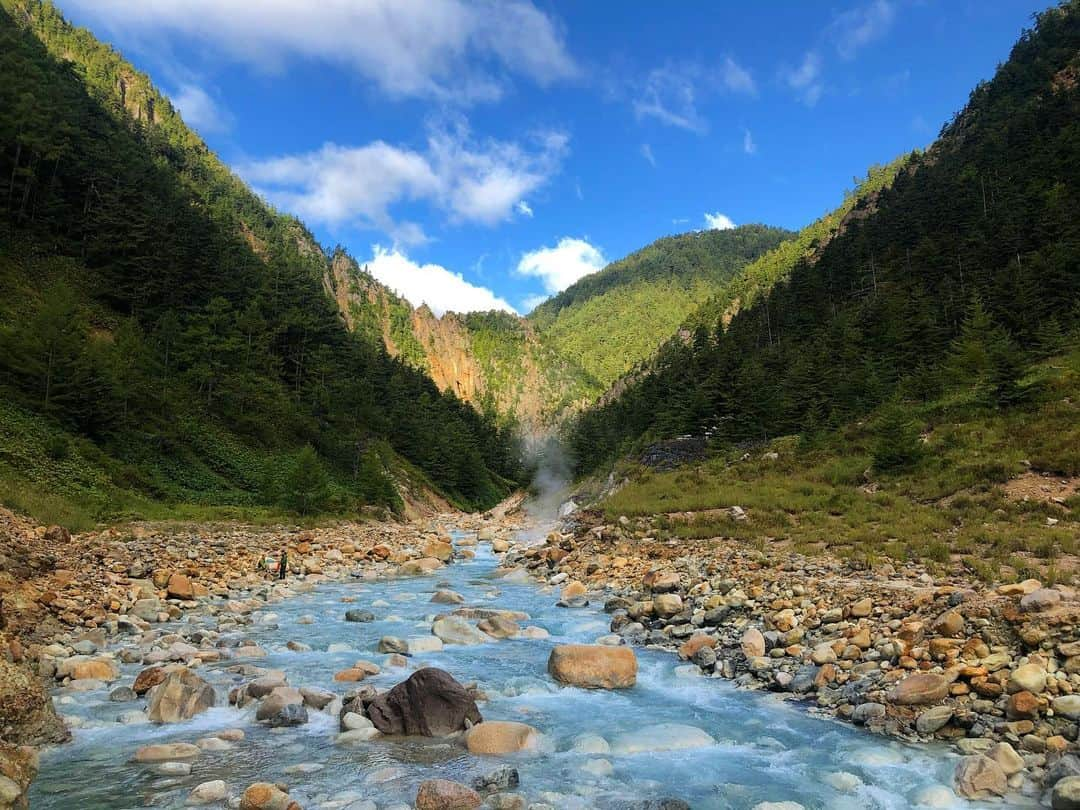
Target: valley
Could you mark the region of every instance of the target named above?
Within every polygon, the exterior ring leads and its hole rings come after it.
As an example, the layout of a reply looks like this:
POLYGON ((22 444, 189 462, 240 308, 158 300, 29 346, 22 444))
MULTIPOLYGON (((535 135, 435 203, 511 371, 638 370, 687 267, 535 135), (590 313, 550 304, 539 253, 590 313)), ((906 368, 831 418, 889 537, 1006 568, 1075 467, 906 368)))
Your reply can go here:
MULTIPOLYGON (((112 11, 44 0, 0 0, 0 493, 0 809, 212 806, 257 810, 817 810, 821 808, 1080 807, 1080 220, 1080 0, 1041 10, 928 145, 883 155, 807 217, 803 183, 766 166, 801 121, 819 150, 799 158, 797 178, 833 161, 854 119, 834 111, 848 102, 882 114, 917 93, 901 73, 844 95, 817 72, 851 65, 874 24, 888 29, 899 6, 886 0, 837 12, 797 71, 781 62, 771 85, 725 57, 714 84, 670 59, 634 95, 605 78, 601 119, 621 103, 633 114, 591 151, 535 111, 492 121, 472 105, 516 105, 523 56, 507 43, 522 25, 552 23, 532 45, 563 48, 561 22, 530 2, 447 5, 469 23, 412 25, 432 9, 313 8, 274 30, 285 38, 325 13, 405 32, 471 37, 426 64, 428 83, 352 77, 298 93, 288 54, 246 76, 236 120, 218 114, 162 50, 126 39, 154 79, 111 44, 164 9, 90 28, 74 24, 112 11), (689 140, 716 138, 696 107, 771 103, 778 92, 798 95, 780 124, 717 149, 702 161, 689 140), (613 177, 627 204, 563 168, 574 148, 596 163, 630 149, 637 171, 672 177, 646 204, 613 177), (706 210, 703 230, 668 205, 697 185, 741 193, 787 228, 706 210), (357 125, 349 105, 369 109, 377 140, 286 154, 286 144, 357 125), (332 99, 287 132, 260 125, 261 116, 332 99), (632 234, 631 248, 600 252, 587 233, 617 223, 632 234), (380 133, 416 111, 429 104, 420 133, 392 143, 380 133), (462 72, 445 85, 440 71, 469 58, 490 74, 462 72), (410 257, 457 254, 461 270, 410 257), (395 279, 376 263, 391 252, 403 273, 395 279), (831 116, 832 136, 815 135, 816 116, 831 116), (653 125, 676 131, 666 155, 653 125), (591 250, 567 259, 564 242, 591 250)), ((155 32, 203 64, 214 34, 181 9, 155 32)), ((263 52, 256 16, 241 13, 240 56, 223 47, 220 65, 263 52)), ((573 91, 537 80, 533 93, 599 93, 564 64, 573 91)))

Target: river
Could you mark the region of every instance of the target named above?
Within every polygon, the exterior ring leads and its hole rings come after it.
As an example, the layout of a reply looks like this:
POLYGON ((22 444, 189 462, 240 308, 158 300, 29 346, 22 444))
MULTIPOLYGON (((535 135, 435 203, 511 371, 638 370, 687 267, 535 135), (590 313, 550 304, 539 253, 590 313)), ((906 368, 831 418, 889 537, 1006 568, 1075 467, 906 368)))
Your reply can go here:
MULTIPOLYGON (((580 610, 555 607, 556 596, 533 584, 512 584, 492 577, 498 562, 486 544, 479 545, 475 559, 458 562, 427 577, 327 583, 310 592, 270 605, 243 634, 267 649, 269 656, 249 663, 285 670, 291 684, 345 691, 332 675, 360 658, 383 663, 375 648, 381 636, 429 635, 433 615, 453 608, 429 602, 437 585, 458 591, 469 605, 524 611, 532 618, 521 623, 549 630, 550 639, 512 639, 476 646, 447 646, 443 652, 415 656, 414 664, 442 667, 462 682, 476 681, 489 699, 479 705, 485 719, 523 720, 546 734, 546 752, 500 758, 474 758, 456 741, 378 739, 353 747, 336 746, 337 719, 315 711, 306 726, 271 730, 254 723, 254 705, 241 710, 223 705, 229 688, 246 680, 224 670, 237 660, 202 666, 199 671, 218 688, 219 706, 188 722, 168 726, 117 723, 117 717, 143 704, 109 702, 107 689, 89 692, 55 691, 59 711, 82 719, 72 743, 43 752, 41 772, 31 791, 32 807, 95 810, 102 808, 182 807, 195 784, 224 778, 235 797, 254 781, 286 782, 303 808, 363 810, 411 807, 419 782, 436 776, 466 783, 508 761, 520 771, 520 792, 530 801, 558 808, 636 808, 649 799, 677 798, 704 810, 748 810, 761 802, 797 801, 806 809, 909 808, 927 787, 949 784, 956 759, 943 747, 909 746, 806 713, 769 695, 741 690, 722 680, 697 676, 668 652, 638 649, 639 675, 635 689, 608 692, 559 687, 545 673, 549 651, 556 642, 591 642, 608 632, 608 618, 596 604, 580 610), (587 732, 610 740, 660 722, 686 724, 705 730, 717 744, 693 750, 593 756, 572 750, 575 739, 587 732), (187 776, 164 776, 128 761, 137 748, 148 743, 191 741, 217 730, 240 727, 247 736, 230 750, 204 752, 187 776), (348 608, 366 608, 377 614, 372 623, 345 623, 348 608), (310 644, 311 652, 293 652, 285 646, 290 639, 310 644), (330 644, 347 644, 349 652, 327 652, 330 644)), ((387 688, 407 677, 408 670, 388 668, 366 682, 387 688)), ((185 623, 215 628, 214 619, 198 611, 184 618, 185 623)), ((123 683, 130 683, 142 665, 125 665, 123 683)), ((975 806, 956 798, 955 807, 975 806)))

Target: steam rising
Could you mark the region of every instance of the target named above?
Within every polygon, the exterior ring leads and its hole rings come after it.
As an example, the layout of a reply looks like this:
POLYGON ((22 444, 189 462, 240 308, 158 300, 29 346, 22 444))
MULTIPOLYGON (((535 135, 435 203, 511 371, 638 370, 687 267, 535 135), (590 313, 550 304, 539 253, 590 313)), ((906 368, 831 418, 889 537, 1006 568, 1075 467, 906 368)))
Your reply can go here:
POLYGON ((535 528, 525 534, 523 540, 543 538, 559 518, 560 507, 566 503, 570 495, 572 479, 571 463, 557 436, 550 435, 530 441, 526 447, 527 465, 532 471, 532 480, 529 496, 524 505, 524 509, 531 518, 535 528))

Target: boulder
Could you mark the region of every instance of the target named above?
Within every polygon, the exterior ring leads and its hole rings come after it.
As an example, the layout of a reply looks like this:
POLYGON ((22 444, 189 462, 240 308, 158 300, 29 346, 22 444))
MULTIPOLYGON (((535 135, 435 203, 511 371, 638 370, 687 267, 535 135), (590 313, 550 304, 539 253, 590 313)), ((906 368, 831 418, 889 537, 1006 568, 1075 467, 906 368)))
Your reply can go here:
POLYGON ((183 761, 197 759, 202 751, 195 745, 187 743, 165 743, 147 745, 138 749, 132 758, 133 762, 144 764, 151 763, 183 761))
POLYGON ((475 790, 482 793, 492 793, 517 788, 520 782, 520 777, 516 768, 508 765, 504 765, 486 774, 474 778, 472 785, 475 790))
POLYGON ((131 615, 148 622, 157 622, 159 617, 163 610, 162 602, 156 597, 149 597, 136 600, 129 611, 131 615))
POLYGON ((13 663, 0 655, 0 739, 14 745, 36 745, 64 742, 70 735, 57 715, 51 698, 36 675, 25 666, 13 663))
POLYGON ((247 694, 251 697, 257 699, 261 699, 272 693, 277 688, 287 686, 287 679, 283 671, 277 671, 256 678, 247 684, 247 694))
POLYGON ((412 636, 406 639, 408 653, 411 655, 440 652, 444 649, 443 641, 439 638, 433 635, 427 636, 412 636))
POLYGON ((161 683, 149 690, 148 694, 147 715, 151 722, 160 723, 172 723, 186 721, 215 705, 216 697, 213 687, 191 670, 185 667, 179 667, 168 672, 161 683))
POLYGON ((176 572, 169 577, 166 588, 168 598, 188 601, 193 600, 195 596, 194 588, 189 578, 182 573, 176 572))
POLYGON ((1051 796, 1051 804, 1052 810, 1080 810, 1080 776, 1062 778, 1054 785, 1051 796))
POLYGON ((1039 612, 1051 609, 1061 602, 1063 597, 1061 592, 1053 589, 1045 588, 1040 588, 1023 596, 1020 601, 1020 607, 1022 611, 1029 612, 1039 612))
POLYGON ((658 573, 651 577, 646 576, 646 583, 650 589, 654 594, 668 593, 673 592, 678 590, 681 584, 681 577, 678 573, 667 572, 665 573, 658 573))
POLYGON ((952 718, 954 714, 954 709, 950 706, 935 706, 921 713, 916 720, 916 727, 919 733, 928 735, 936 732, 945 726, 952 718))
POLYGON ((897 683, 892 692, 890 698, 892 702, 902 705, 927 705, 939 702, 948 696, 950 683, 944 676, 931 673, 918 673, 909 676, 897 683))
POLYGON ((457 782, 441 779, 434 779, 423 782, 418 790, 415 802, 415 810, 474 810, 481 806, 481 797, 470 788, 457 782))
POLYGON ((560 592, 560 596, 563 601, 568 601, 584 597, 587 593, 587 589, 585 585, 579 581, 573 580, 564 585, 560 592))
POLYGON ((865 597, 850 605, 849 611, 849 615, 854 618, 863 618, 867 617, 871 614, 873 607, 873 603, 871 597, 865 597))
POLYGON ((283 706, 277 711, 267 717, 263 718, 265 723, 272 728, 289 727, 302 725, 307 723, 309 719, 308 713, 306 707, 301 704, 290 703, 283 706))
POLYGON ((710 746, 716 743, 715 739, 699 728, 682 724, 666 723, 641 728, 635 731, 624 733, 615 738, 611 744, 611 751, 616 754, 623 755, 645 752, 654 752, 693 749, 710 746))
POLYGON ((514 637, 520 632, 520 628, 518 624, 507 616, 499 615, 495 615, 486 618, 477 623, 478 629, 490 636, 501 639, 514 637))
POLYGON ((74 680, 97 680, 109 682, 117 680, 120 675, 118 666, 114 659, 102 657, 95 658, 79 655, 61 661, 57 667, 57 678, 67 678, 74 680))
POLYGON ((260 703, 256 712, 256 721, 267 721, 272 719, 288 706, 293 705, 303 705, 303 696, 298 689, 286 686, 281 686, 273 689, 260 703))
POLYGON ((430 602, 438 604, 462 604, 465 600, 462 595, 452 590, 441 589, 434 592, 430 602))
POLYGON ((425 558, 433 558, 444 563, 449 562, 453 556, 453 546, 449 543, 437 540, 430 540, 424 547, 422 551, 425 558))
POLYGON ((137 696, 145 695, 150 689, 164 681, 167 673, 165 668, 160 666, 155 666, 143 670, 137 675, 132 687, 133 690, 137 696))
POLYGON ((1055 714, 1071 720, 1080 720, 1080 694, 1073 694, 1058 697, 1053 700, 1052 707, 1055 714))
POLYGON ((431 736, 444 736, 464 730, 471 724, 481 723, 482 718, 472 695, 448 673, 437 668, 427 667, 414 672, 409 678, 378 697, 368 705, 368 715, 375 727, 384 734, 397 734, 431 736))
POLYGON ((275 785, 268 783, 254 783, 244 791, 239 806, 240 810, 300 810, 299 804, 290 800, 288 794, 275 785))
POLYGON ((355 609, 346 611, 345 615, 345 619, 347 622, 358 623, 366 623, 375 621, 375 615, 371 611, 355 609))
POLYGON ((430 557, 408 561, 402 564, 398 570, 403 575, 422 575, 430 573, 440 568, 444 565, 440 560, 430 557))
POLYGON ((991 796, 1004 796, 1008 789, 1006 774, 994 760, 984 755, 973 755, 962 758, 956 768, 954 775, 954 784, 957 794, 967 799, 985 799, 991 796))
POLYGON ((16 746, 0 741, 0 807, 4 810, 28 810, 29 804, 27 796, 30 786, 38 772, 39 762, 36 750, 29 746, 16 746))
POLYGON ((189 795, 186 804, 190 806, 198 806, 221 803, 228 799, 228 786, 224 780, 214 780, 201 783, 194 788, 189 795))
POLYGON ((548 671, 553 678, 563 684, 588 688, 616 689, 629 688, 635 685, 638 665, 634 651, 628 647, 614 647, 602 645, 584 645, 572 644, 555 646, 549 656, 548 671))
POLYGON ((760 657, 765 655, 766 651, 766 645, 764 635, 755 627, 749 627, 743 634, 740 641, 740 645, 744 655, 748 658, 760 657))
POLYGON ((997 763, 1007 777, 1009 777, 1023 770, 1025 766, 1024 760, 1008 742, 1003 741, 996 744, 986 752, 986 756, 997 763))
POLYGON ((1044 668, 1036 664, 1027 664, 1019 667, 1010 674, 1008 688, 1010 692, 1027 691, 1037 695, 1045 689, 1047 674, 1044 668))
POLYGON ((653 599, 653 608, 657 615, 663 618, 668 618, 681 612, 683 608, 683 603, 682 598, 677 594, 673 593, 657 594, 653 599))
POLYGON ((542 740, 542 735, 538 730, 524 723, 509 721, 486 721, 475 725, 466 732, 465 741, 468 749, 472 754, 499 755, 538 749, 542 740))
POLYGON ((469 645, 481 644, 489 640, 489 637, 461 618, 453 616, 446 616, 434 621, 431 632, 446 644, 469 645))
POLYGON ((408 652, 408 644, 402 639, 391 636, 383 636, 378 643, 377 651, 381 653, 398 654, 404 654, 408 652))

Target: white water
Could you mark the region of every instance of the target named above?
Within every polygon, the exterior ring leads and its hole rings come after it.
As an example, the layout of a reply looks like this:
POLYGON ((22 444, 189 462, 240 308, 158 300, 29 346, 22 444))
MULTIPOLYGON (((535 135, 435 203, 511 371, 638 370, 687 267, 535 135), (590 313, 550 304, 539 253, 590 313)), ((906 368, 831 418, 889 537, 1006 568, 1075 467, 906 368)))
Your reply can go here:
MULTIPOLYGON (((253 625, 244 636, 257 640, 271 655, 249 663, 286 670, 291 684, 323 687, 341 693, 347 685, 333 684, 332 675, 361 657, 381 664, 376 645, 382 635, 428 635, 432 616, 453 607, 428 603, 437 583, 463 593, 467 604, 523 611, 552 634, 547 640, 512 640, 415 656, 413 664, 442 667, 463 682, 475 680, 491 699, 479 705, 484 718, 523 720, 548 735, 549 753, 498 758, 471 757, 457 742, 442 740, 375 740, 350 749, 334 746, 337 719, 313 711, 307 726, 273 731, 255 724, 252 706, 243 711, 223 706, 178 726, 120 725, 115 718, 142 703, 108 703, 108 690, 86 693, 56 692, 59 710, 85 719, 73 743, 46 752, 31 794, 33 808, 180 808, 195 784, 224 778, 235 796, 253 781, 286 782, 303 808, 348 807, 351 800, 373 800, 380 809, 411 805, 420 781, 438 776, 466 783, 508 761, 521 772, 520 793, 535 802, 545 790, 562 794, 542 798, 557 808, 634 808, 634 801, 671 797, 708 810, 742 810, 763 801, 795 800, 809 809, 908 808, 925 786, 949 783, 956 759, 943 749, 907 746, 809 715, 768 695, 739 690, 719 679, 678 676, 674 655, 640 649, 638 686, 612 693, 559 687, 546 675, 546 662, 553 643, 589 642, 608 632, 608 617, 596 606, 576 611, 554 607, 556 597, 532 585, 507 584, 490 576, 497 563, 485 545, 474 560, 456 563, 430 577, 328 584, 311 593, 271 605, 278 628, 253 625), (588 732, 611 739, 624 732, 667 721, 704 728, 719 743, 692 751, 595 756, 570 751, 574 738, 588 732), (241 726, 248 736, 231 751, 203 753, 189 776, 167 778, 127 761, 137 748, 148 743, 195 740, 213 730, 241 726), (370 624, 345 623, 346 608, 370 608, 379 620, 370 624), (841 791, 829 785, 829 775, 838 771, 858 777, 855 789, 841 791), (593 776, 580 766, 603 757, 614 766, 610 776, 593 776), (287 774, 287 766, 314 762, 326 767, 313 774, 287 774), (284 645, 291 639, 312 645, 312 653, 290 652, 284 645), (356 652, 329 654, 328 644, 348 642, 356 652), (315 616, 315 624, 297 623, 305 615, 315 616)), ((229 687, 244 680, 221 671, 237 659, 201 669, 216 685, 221 706, 229 687)), ((407 670, 388 669, 365 682, 388 688, 408 676, 407 670)), ((118 685, 130 682, 142 666, 130 665, 118 685)), ((206 616, 190 616, 189 622, 214 627, 206 616)), ((956 807, 974 807, 957 799, 956 807)))

